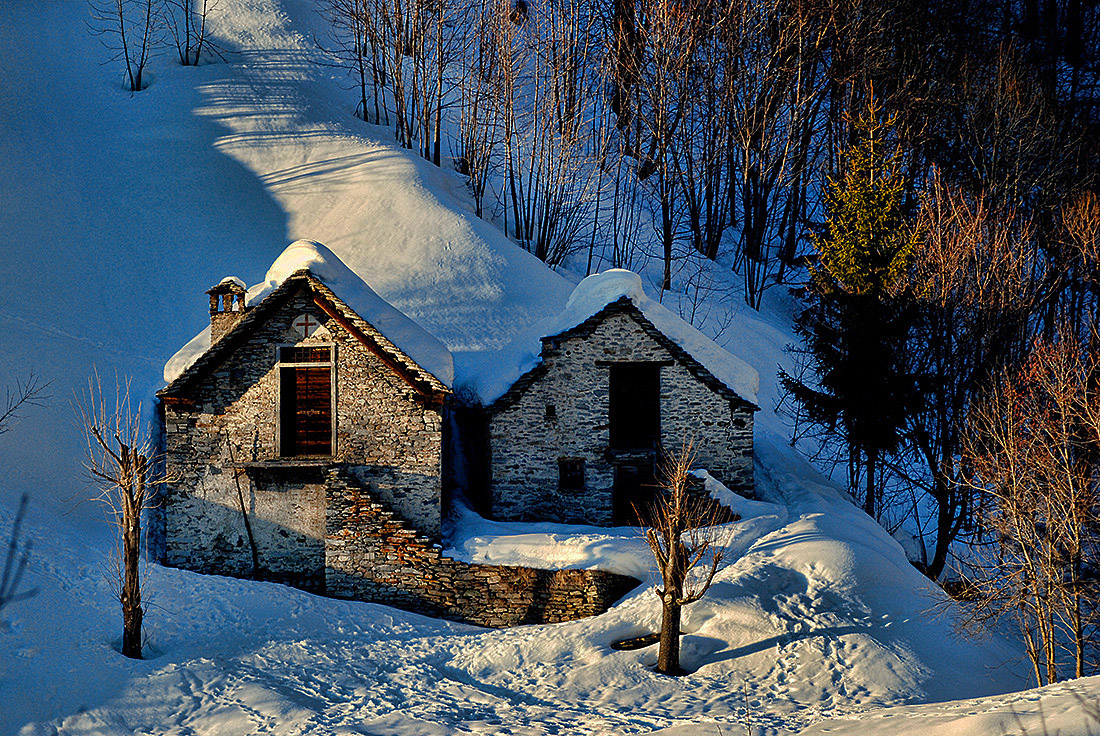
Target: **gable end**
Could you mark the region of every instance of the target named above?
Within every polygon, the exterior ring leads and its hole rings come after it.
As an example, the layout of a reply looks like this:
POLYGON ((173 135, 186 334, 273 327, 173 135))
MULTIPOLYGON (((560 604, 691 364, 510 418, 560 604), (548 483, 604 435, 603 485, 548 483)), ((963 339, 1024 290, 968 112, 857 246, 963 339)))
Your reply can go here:
MULTIPOLYGON (((558 334, 542 338, 542 356, 557 348, 560 342, 573 338, 590 336, 607 317, 616 314, 626 314, 649 336, 672 355, 674 359, 702 383, 731 402, 731 406, 752 412, 759 411, 759 407, 738 394, 717 378, 689 353, 653 325, 627 296, 622 296, 579 324, 558 334)), ((546 361, 542 360, 533 368, 520 377, 500 398, 490 404, 487 410, 492 415, 513 406, 530 386, 544 375, 548 369, 546 361)))
POLYGON ((432 404, 442 403, 450 391, 442 382, 406 355, 380 332, 357 314, 321 281, 304 269, 294 273, 256 305, 248 310, 236 325, 166 387, 157 392, 158 397, 167 403, 186 404, 189 392, 196 382, 213 370, 264 321, 303 289, 310 290, 313 303, 336 321, 401 378, 432 404))

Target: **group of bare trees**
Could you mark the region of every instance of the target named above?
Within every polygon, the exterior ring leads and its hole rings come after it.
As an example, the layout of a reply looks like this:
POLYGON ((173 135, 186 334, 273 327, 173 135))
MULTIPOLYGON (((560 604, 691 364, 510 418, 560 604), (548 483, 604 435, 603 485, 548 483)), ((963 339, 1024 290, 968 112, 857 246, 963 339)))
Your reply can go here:
POLYGON ((1052 683, 1066 676, 1081 677, 1092 672, 1096 664, 1095 637, 1100 618, 1097 595, 1100 590, 1100 333, 1080 337, 1067 325, 1052 340, 1038 339, 1022 368, 1002 371, 975 411, 963 446, 968 466, 965 482, 974 490, 984 534, 976 540, 966 575, 973 586, 967 623, 980 625, 1007 619, 1018 623, 1038 684, 1052 683))
POLYGON ((354 75, 363 117, 394 126, 397 141, 439 164, 448 148, 459 171, 468 176, 478 214, 498 221, 512 238, 551 264, 587 250, 621 267, 652 257, 662 260, 666 290, 690 254, 714 260, 727 255, 746 280, 746 299, 757 306, 765 284, 796 257, 798 233, 810 203, 815 141, 826 83, 824 52, 827 35, 811 13, 789 8, 783 0, 685 3, 668 0, 620 0, 607 6, 585 0, 556 3, 500 0, 474 5, 447 0, 323 0, 324 11, 332 22, 331 48, 354 75), (644 212, 651 214, 652 230, 638 235, 644 212))
POLYGON ((473 5, 452 0, 318 0, 333 23, 332 49, 354 73, 362 116, 393 127, 398 141, 441 166, 447 153, 469 181, 478 215, 495 220, 521 245, 552 264, 572 256, 593 265, 636 266, 657 258, 662 264, 662 288, 684 288, 692 259, 719 260, 742 275, 745 301, 757 308, 766 287, 787 278, 813 252, 805 235, 819 223, 824 181, 841 173, 840 151, 852 142, 850 122, 876 97, 897 120, 896 141, 903 151, 912 209, 936 176, 1001 208, 1022 207, 1025 219, 1040 207, 1055 208, 1096 164, 1095 138, 1090 138, 1100 92, 1100 27, 1096 10, 1065 0, 1048 5, 979 0, 964 3, 869 0, 617 0, 604 4, 583 0, 497 0, 473 5))
POLYGON ((210 40, 207 24, 210 15, 217 5, 217 0, 88 0, 91 14, 88 24, 90 32, 101 39, 104 46, 111 54, 109 61, 123 63, 127 90, 137 92, 148 87, 147 67, 152 59, 170 42, 178 56, 179 64, 186 66, 198 65, 205 54, 220 54, 217 46, 210 40))

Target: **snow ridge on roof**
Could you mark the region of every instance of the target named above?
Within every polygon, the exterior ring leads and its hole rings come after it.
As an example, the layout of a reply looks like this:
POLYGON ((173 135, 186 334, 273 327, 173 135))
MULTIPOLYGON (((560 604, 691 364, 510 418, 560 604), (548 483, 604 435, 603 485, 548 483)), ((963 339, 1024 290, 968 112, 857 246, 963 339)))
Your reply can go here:
MULTIPOLYGON (((344 264, 334 253, 321 243, 309 240, 298 240, 288 246, 274 262, 261 282, 249 288, 246 295, 246 305, 250 307, 258 304, 295 272, 305 269, 326 285, 357 314, 380 332, 406 355, 448 387, 453 383, 454 373, 452 356, 442 343, 372 290, 363 279, 344 264)), ((171 357, 165 366, 164 379, 169 385, 210 348, 210 327, 208 326, 171 357)))
POLYGON ((478 394, 484 406, 502 397, 513 384, 541 361, 541 339, 547 337, 553 337, 576 327, 625 296, 654 327, 686 352, 723 384, 749 402, 756 403, 760 376, 748 363, 730 353, 694 327, 658 302, 646 295, 639 274, 623 269, 612 269, 585 278, 577 285, 562 312, 537 322, 519 338, 504 348, 491 364, 484 366, 476 380, 478 394))
POLYGON ((242 288, 243 289, 247 289, 247 286, 243 280, 235 276, 231 275, 225 277, 219 282, 218 286, 228 283, 232 283, 242 288))

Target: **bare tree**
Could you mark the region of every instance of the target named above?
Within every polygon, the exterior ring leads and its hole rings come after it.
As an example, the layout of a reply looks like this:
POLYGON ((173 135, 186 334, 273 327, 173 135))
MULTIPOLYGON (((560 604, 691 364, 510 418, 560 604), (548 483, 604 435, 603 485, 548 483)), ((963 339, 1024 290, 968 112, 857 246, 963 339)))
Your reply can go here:
POLYGON ((467 38, 470 43, 460 57, 463 68, 458 87, 459 99, 459 112, 457 150, 452 151, 456 169, 468 178, 477 217, 484 217, 484 202, 498 142, 498 128, 494 114, 493 91, 498 65, 498 55, 493 40, 496 34, 493 26, 500 21, 498 8, 492 4, 483 4, 475 21, 478 30, 467 38))
POLYGON ((153 478, 153 444, 148 434, 140 405, 131 404, 129 380, 117 387, 113 400, 106 399, 98 377, 91 380, 78 408, 79 424, 86 444, 85 471, 98 492, 93 498, 106 506, 109 521, 115 528, 115 544, 111 561, 113 587, 122 607, 123 621, 122 654, 132 658, 141 658, 143 617, 141 572, 142 538, 141 520, 151 498, 151 487, 165 480, 153 478))
POLYGON ((109 61, 124 60, 128 87, 131 92, 141 91, 145 86, 143 77, 149 60, 162 40, 163 32, 163 13, 159 2, 152 0, 88 0, 92 15, 88 25, 92 34, 99 37, 104 46, 113 54, 109 61))
POLYGON ((219 53, 217 48, 211 43, 208 37, 207 23, 210 13, 218 6, 218 0, 165 0, 165 16, 166 24, 179 58, 180 63, 185 66, 198 65, 204 51, 219 53))
POLYGON ((1085 192, 1078 195, 1061 209, 1061 233, 1055 249, 1057 268, 1053 269, 1062 282, 1058 290, 1062 299, 1060 315, 1066 322, 1084 327, 1088 323, 1090 315, 1100 314, 1100 197, 1092 192, 1085 192))
POLYGON ((923 238, 917 250, 912 279, 919 302, 914 338, 908 352, 922 401, 908 417, 904 434, 908 454, 893 469, 931 500, 936 510, 936 546, 927 571, 935 579, 944 570, 950 546, 969 519, 970 493, 964 482, 965 467, 960 461, 963 431, 972 402, 997 371, 1018 361, 1026 349, 1031 318, 1039 301, 1044 267, 1034 255, 1032 225, 1013 211, 998 210, 984 197, 969 197, 934 180, 925 199, 917 227, 923 238))
POLYGON ((1050 684, 1066 676, 1065 666, 1072 669, 1073 677, 1084 677, 1091 666, 1089 647, 1098 618, 1095 604, 1098 585, 1096 571, 1100 558, 1100 357, 1097 340, 1081 343, 1067 326, 1057 342, 1038 341, 1027 364, 1019 371, 1003 372, 987 398, 975 408, 966 438, 964 458, 971 471, 966 480, 981 497, 979 520, 992 534, 990 541, 974 548, 974 564, 968 571, 974 600, 964 624, 988 626, 1003 618, 1016 619, 1039 685, 1050 684))
POLYGON ((662 603, 662 620, 657 668, 660 673, 671 675, 683 674, 679 662, 681 613, 684 606, 700 599, 710 587, 725 554, 726 541, 724 529, 719 524, 723 520, 722 507, 688 491, 689 475, 697 456, 697 450, 691 440, 685 440, 680 449, 662 460, 659 467, 661 491, 646 510, 649 527, 646 531, 646 539, 654 556, 663 587, 655 590, 662 603))
POLYGON ((634 76, 637 80, 637 136, 638 179, 649 182, 658 212, 654 224, 661 247, 663 266, 661 290, 672 289, 672 266, 676 244, 684 215, 684 194, 677 172, 678 147, 684 144, 682 129, 697 92, 698 80, 694 66, 697 61, 698 48, 703 38, 703 14, 686 8, 673 0, 641 0, 639 10, 645 53, 640 55, 641 63, 634 76))
POLYGON ((376 48, 379 41, 374 15, 369 0, 324 0, 320 11, 330 24, 330 35, 333 46, 317 43, 320 47, 336 60, 336 65, 347 69, 354 78, 359 99, 356 111, 364 120, 371 120, 368 111, 368 96, 373 96, 374 123, 382 123, 379 96, 383 82, 380 72, 379 55, 376 48))
POLYGON ((43 382, 35 373, 30 373, 26 378, 17 380, 14 388, 8 388, 5 393, 5 400, 0 415, 0 435, 5 434, 22 418, 22 411, 30 407, 43 407, 48 396, 46 392, 50 382, 43 382))
MULTIPOLYGON (((722 43, 715 55, 722 61, 716 82, 722 118, 721 128, 729 132, 725 147, 729 170, 723 191, 729 197, 731 215, 740 214, 739 239, 734 268, 744 276, 746 303, 758 310, 767 282, 794 259, 798 238, 804 228, 815 148, 815 128, 827 87, 824 50, 831 26, 816 16, 812 4, 794 6, 777 0, 739 0, 729 5, 725 22, 718 31, 722 43)), ((719 233, 714 232, 704 240, 707 257, 716 258, 719 233)))

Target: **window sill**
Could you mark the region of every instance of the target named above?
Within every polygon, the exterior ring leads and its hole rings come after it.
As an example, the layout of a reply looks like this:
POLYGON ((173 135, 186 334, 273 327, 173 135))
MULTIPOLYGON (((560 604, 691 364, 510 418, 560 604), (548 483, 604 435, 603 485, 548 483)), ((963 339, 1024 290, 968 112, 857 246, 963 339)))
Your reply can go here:
POLYGON ((330 456, 303 456, 299 457, 289 457, 258 461, 232 463, 231 467, 243 469, 282 469, 324 467, 334 464, 335 460, 330 456))

